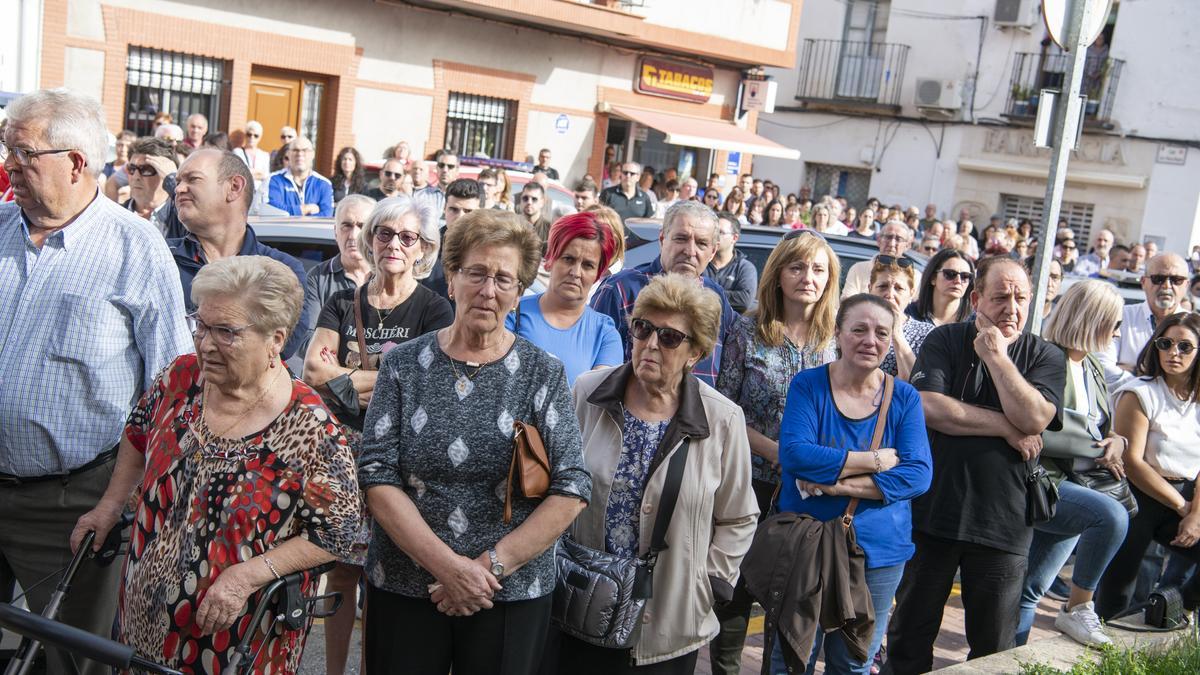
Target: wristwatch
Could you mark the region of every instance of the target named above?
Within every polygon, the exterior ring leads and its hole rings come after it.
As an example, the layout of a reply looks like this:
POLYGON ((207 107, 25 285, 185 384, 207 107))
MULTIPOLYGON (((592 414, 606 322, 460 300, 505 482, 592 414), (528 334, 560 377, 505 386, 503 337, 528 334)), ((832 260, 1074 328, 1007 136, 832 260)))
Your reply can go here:
POLYGON ((490 568, 491 573, 498 579, 502 579, 504 575, 505 567, 499 560, 498 556, 494 548, 487 551, 491 563, 490 568))

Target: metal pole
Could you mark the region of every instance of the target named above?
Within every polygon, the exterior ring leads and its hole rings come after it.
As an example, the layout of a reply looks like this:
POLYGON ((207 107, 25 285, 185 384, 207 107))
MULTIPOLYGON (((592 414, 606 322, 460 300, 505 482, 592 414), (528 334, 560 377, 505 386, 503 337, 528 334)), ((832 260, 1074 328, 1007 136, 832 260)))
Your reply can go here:
POLYGON ((1043 219, 1039 233, 1039 247, 1033 271, 1033 296, 1025 330, 1039 336, 1043 317, 1043 306, 1047 291, 1048 276, 1053 254, 1057 224, 1061 209, 1062 194, 1065 186, 1068 163, 1078 135, 1082 104, 1080 95, 1087 45, 1082 43, 1082 29, 1086 18, 1096 10, 1096 2, 1089 0, 1071 0, 1063 42, 1073 47, 1069 50, 1068 73, 1068 85, 1060 95, 1053 126, 1052 144, 1053 148, 1044 205, 1043 219))

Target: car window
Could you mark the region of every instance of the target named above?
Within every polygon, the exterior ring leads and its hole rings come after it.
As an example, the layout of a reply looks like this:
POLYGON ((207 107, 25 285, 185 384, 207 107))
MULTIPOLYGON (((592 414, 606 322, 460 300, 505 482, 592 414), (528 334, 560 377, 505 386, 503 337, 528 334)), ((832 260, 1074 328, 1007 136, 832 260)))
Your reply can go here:
MULTIPOLYGON (((751 244, 743 246, 739 244, 737 247, 755 266, 761 276, 767 260, 773 249, 763 245, 751 244)), ((844 285, 850 267, 859 262, 868 259, 868 255, 854 255, 858 252, 839 251, 835 249, 840 265, 840 284, 844 285)))

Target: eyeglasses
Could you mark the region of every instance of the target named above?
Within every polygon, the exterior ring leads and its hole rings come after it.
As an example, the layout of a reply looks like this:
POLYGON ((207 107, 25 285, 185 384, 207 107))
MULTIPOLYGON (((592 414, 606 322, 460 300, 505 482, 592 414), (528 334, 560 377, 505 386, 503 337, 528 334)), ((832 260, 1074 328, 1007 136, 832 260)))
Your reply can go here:
POLYGON ((25 166, 29 164, 31 160, 44 155, 64 153, 73 151, 71 148, 61 149, 33 150, 11 146, 6 143, 0 142, 0 162, 6 161, 10 153, 15 158, 18 165, 25 166))
POLYGON ((912 259, 903 257, 897 257, 886 255, 878 255, 876 258, 877 263, 883 266, 896 266, 904 269, 912 267, 913 263, 912 259))
POLYGON ((402 178, 405 174, 404 172, 399 172, 383 171, 382 173, 384 177, 391 179, 398 179, 402 178))
POLYGON ((404 231, 398 232, 385 228, 377 228, 374 233, 374 238, 376 242, 384 245, 390 244, 394 237, 398 237, 403 247, 410 247, 416 244, 420 238, 417 233, 409 231, 404 231))
POLYGON ((973 278, 973 274, 970 272, 959 272, 949 269, 943 269, 939 272, 945 280, 953 282, 953 281, 958 280, 969 283, 973 278))
POLYGON ((1183 276, 1171 275, 1155 274, 1148 277, 1154 285, 1159 286, 1164 285, 1169 280, 1172 286, 1184 285, 1187 281, 1187 277, 1183 276))
POLYGON ((886 242, 891 241, 902 243, 910 241, 910 239, 902 235, 888 234, 878 236, 880 241, 886 242))
POLYGON ((1195 349, 1195 345, 1191 342, 1183 340, 1177 342, 1171 338, 1163 337, 1158 337, 1153 343, 1156 349, 1163 352, 1170 352, 1172 348, 1176 348, 1179 354, 1184 355, 1191 353, 1195 349))
POLYGON ((202 321, 196 312, 186 316, 187 325, 198 343, 211 334, 217 343, 227 347, 233 345, 242 332, 248 329, 249 325, 239 327, 223 326, 210 326, 202 321))
POLYGON ((159 175, 157 170, 152 164, 136 164, 128 161, 125 165, 126 171, 128 175, 132 175, 136 173, 143 177, 149 177, 159 175))
POLYGON ((639 172, 627 171, 622 171, 622 175, 627 176, 640 176, 639 172))
POLYGON ((257 138, 262 136, 258 133, 247 132, 246 131, 245 136, 249 137, 253 137, 257 138))
POLYGON ((669 327, 658 327, 644 319, 636 318, 630 321, 630 334, 639 341, 647 340, 652 332, 657 334, 659 346, 666 349, 674 349, 680 346, 684 340, 692 340, 691 336, 669 327))
POLYGON ((472 286, 482 287, 489 278, 494 282, 497 290, 503 292, 510 292, 518 287, 519 281, 515 278, 506 274, 499 273, 494 275, 488 274, 486 270, 478 268, 461 268, 458 272, 462 275, 466 282, 472 286))
POLYGON ((437 168, 443 170, 454 169, 458 167, 458 164, 452 164, 441 162, 437 162, 436 165, 437 168))

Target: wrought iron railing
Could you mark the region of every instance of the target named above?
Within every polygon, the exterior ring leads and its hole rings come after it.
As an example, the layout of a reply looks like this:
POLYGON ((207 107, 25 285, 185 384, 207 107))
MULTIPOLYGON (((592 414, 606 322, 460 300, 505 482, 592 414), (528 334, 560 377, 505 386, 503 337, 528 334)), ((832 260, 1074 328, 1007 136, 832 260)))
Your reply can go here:
MULTIPOLYGON (((1069 55, 1063 54, 1018 53, 1015 60, 1005 112, 1011 118, 1030 118, 1037 115, 1041 89, 1065 89, 1069 65, 1069 55)), ((1086 56, 1081 93, 1087 97, 1085 108, 1085 121, 1103 125, 1111 124, 1112 111, 1123 67, 1125 61, 1094 55, 1086 56)))
POLYGON ((859 103, 899 107, 901 87, 909 46, 900 44, 816 39, 806 39, 796 95, 797 99, 808 101, 829 101, 859 103))

